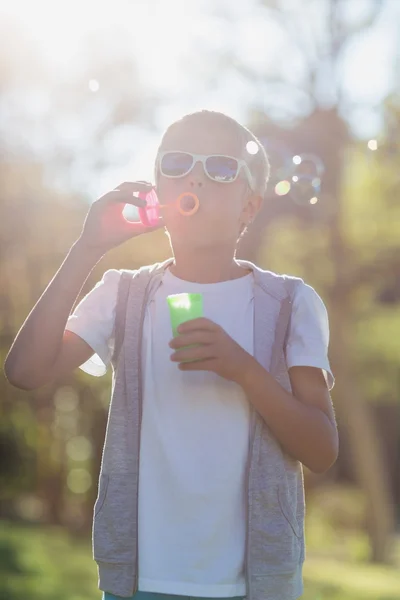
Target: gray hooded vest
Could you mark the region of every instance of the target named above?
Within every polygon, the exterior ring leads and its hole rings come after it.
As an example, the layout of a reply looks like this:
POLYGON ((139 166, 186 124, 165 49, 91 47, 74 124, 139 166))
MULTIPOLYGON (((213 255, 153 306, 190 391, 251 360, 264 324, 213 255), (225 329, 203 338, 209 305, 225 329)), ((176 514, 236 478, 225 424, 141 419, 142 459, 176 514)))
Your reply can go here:
MULTIPOLYGON (((120 287, 117 309, 117 323, 121 321, 121 304, 127 304, 122 321, 124 328, 123 332, 116 331, 116 347, 120 343, 120 351, 114 352, 112 393, 100 473, 98 495, 94 509, 93 534, 93 556, 98 566, 100 589, 119 596, 128 597, 135 593, 138 587, 138 498, 139 464, 142 398, 141 344, 146 305, 160 284, 163 273, 172 260, 126 273, 124 277, 129 279, 124 298, 120 287)), ((248 600, 295 600, 303 594, 302 567, 305 556, 304 524, 305 508, 302 464, 285 453, 261 416, 252 408, 248 463, 247 498, 247 533, 245 559, 248 600)), ((301 280, 264 271, 246 261, 238 261, 243 267, 252 269, 254 274, 254 356, 277 380, 286 390, 291 391, 285 356, 285 342, 291 315, 291 300, 294 288, 301 280)))

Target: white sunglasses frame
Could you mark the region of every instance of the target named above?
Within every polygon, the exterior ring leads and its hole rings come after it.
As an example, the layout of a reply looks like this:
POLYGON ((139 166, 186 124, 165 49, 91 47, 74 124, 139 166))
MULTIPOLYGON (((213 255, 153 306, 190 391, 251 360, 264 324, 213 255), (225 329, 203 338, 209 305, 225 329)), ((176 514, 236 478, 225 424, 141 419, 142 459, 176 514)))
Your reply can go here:
POLYGON ((178 179, 187 176, 193 169, 195 165, 199 162, 203 165, 204 172, 210 180, 216 183, 226 184, 233 183, 239 176, 241 169, 244 169, 251 191, 255 192, 254 180, 248 165, 244 159, 239 159, 235 157, 227 155, 217 154, 202 155, 180 150, 166 150, 158 153, 156 161, 157 171, 163 176, 169 179, 178 179), (228 158, 236 161, 238 165, 237 173, 236 173, 235 178, 229 181, 218 181, 209 176, 206 167, 206 160, 211 157, 219 157, 228 158), (161 163, 164 156, 171 153, 184 154, 191 156, 194 160, 188 172, 183 175, 167 175, 162 172, 161 167, 161 163))

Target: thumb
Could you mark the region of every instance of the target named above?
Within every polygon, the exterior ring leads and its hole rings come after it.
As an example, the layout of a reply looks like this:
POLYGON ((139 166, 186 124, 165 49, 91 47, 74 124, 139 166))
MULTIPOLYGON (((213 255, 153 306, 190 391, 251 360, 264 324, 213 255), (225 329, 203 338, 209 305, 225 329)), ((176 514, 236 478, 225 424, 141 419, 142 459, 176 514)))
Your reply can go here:
POLYGON ((141 222, 135 221, 133 222, 127 221, 125 226, 127 230, 131 236, 144 234, 153 232, 163 227, 164 225, 163 219, 160 216, 157 224, 153 226, 146 226, 141 222))

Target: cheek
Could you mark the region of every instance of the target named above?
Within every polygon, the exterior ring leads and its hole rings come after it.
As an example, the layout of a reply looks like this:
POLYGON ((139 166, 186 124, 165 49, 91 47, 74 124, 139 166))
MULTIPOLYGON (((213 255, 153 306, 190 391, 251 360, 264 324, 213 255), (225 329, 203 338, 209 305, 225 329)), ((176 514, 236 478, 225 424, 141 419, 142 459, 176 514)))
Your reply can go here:
POLYGON ((235 182, 231 187, 228 185, 224 186, 224 185, 219 186, 218 195, 216 202, 219 208, 218 212, 223 214, 231 222, 240 220, 246 203, 245 200, 245 190, 235 182))
POLYGON ((178 180, 166 179, 160 176, 156 189, 157 195, 161 204, 169 204, 175 200, 178 194, 177 185, 178 180))
POLYGON ((161 214, 164 220, 164 224, 171 233, 182 230, 183 221, 184 217, 178 212, 176 205, 176 201, 181 192, 179 184, 180 180, 166 179, 161 177, 157 184, 156 191, 160 204, 165 206, 161 210, 161 214))

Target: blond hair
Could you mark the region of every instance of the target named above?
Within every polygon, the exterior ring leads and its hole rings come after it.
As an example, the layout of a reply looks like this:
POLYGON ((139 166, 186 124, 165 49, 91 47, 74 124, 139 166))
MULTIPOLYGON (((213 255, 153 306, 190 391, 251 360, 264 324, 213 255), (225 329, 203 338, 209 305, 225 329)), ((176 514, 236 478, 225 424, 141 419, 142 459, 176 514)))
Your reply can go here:
POLYGON ((165 132, 162 138, 159 151, 164 150, 169 142, 176 134, 180 133, 182 128, 194 126, 200 124, 205 127, 222 126, 233 135, 234 139, 237 144, 240 155, 238 158, 243 158, 247 163, 252 174, 255 186, 254 192, 264 198, 270 173, 270 166, 266 152, 260 140, 247 128, 231 117, 221 112, 206 110, 191 113, 184 116, 170 125, 165 132), (257 145, 256 153, 251 153, 247 150, 249 142, 257 145))

